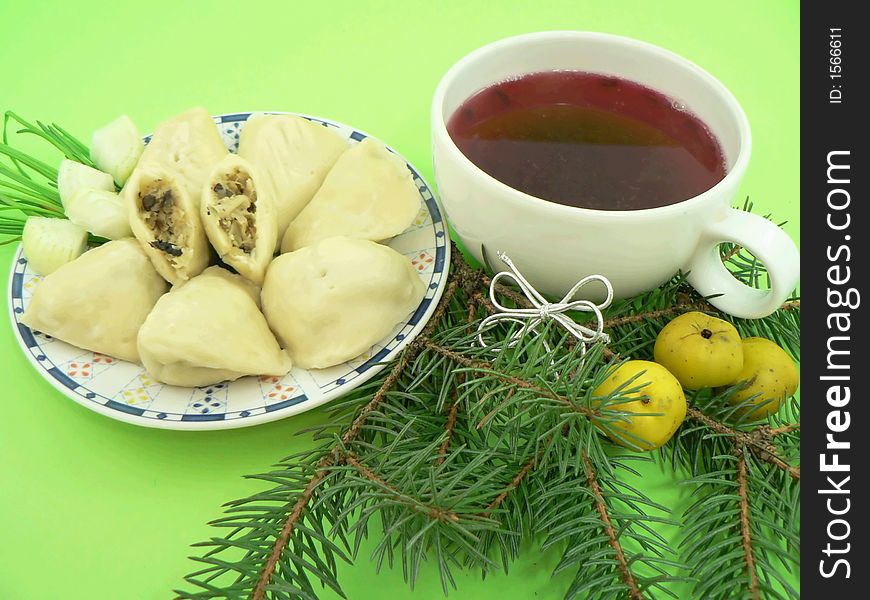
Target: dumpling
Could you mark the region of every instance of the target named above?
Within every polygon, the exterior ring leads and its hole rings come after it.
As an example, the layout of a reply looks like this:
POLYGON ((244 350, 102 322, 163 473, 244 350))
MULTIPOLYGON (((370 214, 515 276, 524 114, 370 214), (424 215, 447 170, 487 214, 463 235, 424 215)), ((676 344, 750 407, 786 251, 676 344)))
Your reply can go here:
POLYGON ((277 223, 270 191, 259 171, 244 159, 230 153, 216 165, 203 189, 200 216, 209 240, 218 253, 222 261, 234 268, 238 273, 258 285, 262 284, 266 269, 274 254, 277 242, 277 223))
POLYGON ((136 240, 127 238, 106 243, 87 252, 44 278, 37 286, 30 303, 21 320, 29 327, 81 348, 133 362, 139 362, 136 340, 140 328, 157 301, 166 292, 167 284, 156 271, 136 240))
POLYGON ((137 166, 157 164, 164 170, 170 172, 186 190, 198 208, 202 188, 215 164, 229 153, 221 138, 216 125, 204 108, 194 108, 167 120, 157 126, 150 141, 146 146, 137 166))
POLYGON ((379 241, 399 234, 410 225, 420 210, 420 196, 411 174, 404 161, 373 138, 367 138, 340 157, 311 201, 287 229, 281 244, 282 252, 292 251, 332 236, 344 236, 379 241))
POLYGON ((225 380, 234 380, 245 375, 261 375, 284 376, 291 367, 291 360, 279 346, 258 306, 257 288, 245 279, 214 265, 188 282, 176 287, 158 301, 139 331, 138 347, 145 369, 157 380, 171 385, 188 386, 210 385, 225 380))
POLYGON ((348 149, 348 143, 331 129, 294 115, 271 115, 257 114, 250 117, 243 127, 240 136, 238 155, 246 159, 261 169, 272 187, 278 219, 278 235, 280 240, 289 224, 309 202, 340 155, 348 149))
POLYGON ((124 193, 129 212, 130 225, 134 236, 138 239, 155 268, 166 280, 173 284, 182 283, 202 272, 208 265, 210 258, 210 248, 201 220, 198 202, 194 202, 176 174, 159 164, 153 163, 138 166, 126 184, 124 193))
POLYGON ((276 258, 268 269, 262 291, 263 311, 273 331, 296 365, 303 368, 324 368, 344 362, 359 355, 385 336, 419 304, 425 293, 425 287, 408 258, 385 246, 370 241, 340 237, 334 237, 276 258))

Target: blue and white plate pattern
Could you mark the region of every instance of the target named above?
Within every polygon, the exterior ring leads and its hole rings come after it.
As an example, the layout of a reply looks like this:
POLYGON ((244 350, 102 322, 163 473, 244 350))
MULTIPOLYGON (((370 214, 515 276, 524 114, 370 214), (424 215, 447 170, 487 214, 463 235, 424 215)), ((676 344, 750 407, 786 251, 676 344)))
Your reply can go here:
MULTIPOLYGON (((431 316, 446 284, 450 247, 444 214, 430 187, 412 165, 407 163, 420 192, 420 211, 414 222, 402 233, 386 243, 409 258, 428 288, 421 304, 387 336, 362 355, 346 363, 326 369, 310 370, 294 368, 284 377, 245 377, 236 381, 198 388, 168 386, 155 381, 138 365, 75 347, 28 328, 18 321, 41 278, 30 270, 19 245, 13 264, 9 287, 9 308, 14 330, 24 353, 40 374, 63 394, 90 409, 116 419, 143 426, 192 430, 236 428, 277 420, 312 409, 357 387, 376 374, 420 332, 431 316)), ((224 141, 231 152, 237 149, 240 128, 252 113, 238 113, 214 117, 224 141)), ((368 135, 335 121, 299 115, 336 131, 354 145, 368 135)))

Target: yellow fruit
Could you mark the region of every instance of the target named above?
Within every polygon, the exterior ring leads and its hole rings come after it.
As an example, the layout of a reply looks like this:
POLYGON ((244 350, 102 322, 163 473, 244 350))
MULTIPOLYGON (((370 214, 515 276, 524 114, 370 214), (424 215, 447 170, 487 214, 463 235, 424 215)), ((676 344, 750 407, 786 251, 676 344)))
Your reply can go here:
POLYGON ((688 312, 673 319, 662 329, 657 337, 654 349, 655 360, 669 370, 686 389, 691 390, 726 385, 735 381, 743 366, 743 351, 739 334, 733 325, 721 319, 698 312, 688 312))
POLYGON ((686 402, 683 390, 675 377, 661 365, 652 362, 639 360, 630 360, 615 369, 592 394, 599 397, 607 396, 615 392, 624 383, 624 391, 642 386, 637 391, 626 394, 620 392, 619 395, 625 396, 625 400, 606 404, 607 409, 634 413, 629 422, 621 421, 609 422, 605 431, 612 440, 626 446, 630 446, 607 429, 614 428, 625 432, 624 437, 634 445, 645 450, 651 450, 660 447, 670 439, 684 420, 686 412, 686 402))
POLYGON ((734 383, 746 381, 747 385, 735 393, 729 400, 732 405, 740 404, 755 396, 746 407, 739 410, 739 414, 753 420, 762 419, 777 412, 786 399, 795 393, 799 384, 799 375, 796 365, 789 355, 777 344, 764 338, 753 337, 743 340, 744 365, 734 383))

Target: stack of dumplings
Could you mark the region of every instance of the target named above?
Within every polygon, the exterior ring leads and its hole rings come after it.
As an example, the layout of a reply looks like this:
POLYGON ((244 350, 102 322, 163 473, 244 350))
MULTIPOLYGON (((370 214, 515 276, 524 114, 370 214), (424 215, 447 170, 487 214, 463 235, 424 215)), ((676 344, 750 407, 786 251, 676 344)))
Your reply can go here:
POLYGON ((249 375, 284 376, 292 366, 309 369, 330 367, 355 358, 385 336, 420 304, 426 289, 408 258, 380 243, 406 230, 419 211, 419 193, 403 160, 371 137, 353 146, 329 128, 292 115, 254 115, 243 125, 237 155, 227 151, 214 122, 205 110, 198 107, 159 124, 122 192, 134 237, 112 241, 87 252, 44 278, 37 288, 21 322, 34 329, 77 346, 141 364, 157 380, 174 386, 204 386, 249 375))

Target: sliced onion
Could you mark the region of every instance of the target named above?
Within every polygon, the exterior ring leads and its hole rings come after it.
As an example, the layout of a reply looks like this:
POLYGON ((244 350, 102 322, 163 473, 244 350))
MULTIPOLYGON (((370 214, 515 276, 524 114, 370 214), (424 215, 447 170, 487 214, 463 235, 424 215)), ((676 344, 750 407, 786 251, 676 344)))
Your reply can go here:
POLYGON ((113 240, 132 236, 126 202, 116 192, 96 189, 82 188, 77 191, 68 202, 66 213, 70 221, 83 228, 92 234, 113 240))
POLYGON ((22 237, 23 252, 29 263, 31 269, 41 275, 47 275, 81 255, 86 250, 87 232, 83 229, 70 221, 65 219, 30 216, 27 220, 24 227, 22 237))
POLYGON ((115 191, 115 186, 112 176, 108 174, 98 170, 65 158, 60 164, 57 181, 59 194, 64 208, 68 207, 68 202, 78 189, 87 188, 109 191, 115 191))
POLYGON ((91 158, 100 170, 110 174, 118 185, 123 185, 134 169, 144 149, 144 143, 141 135, 135 123, 127 115, 123 115, 94 132, 91 145, 91 158))

